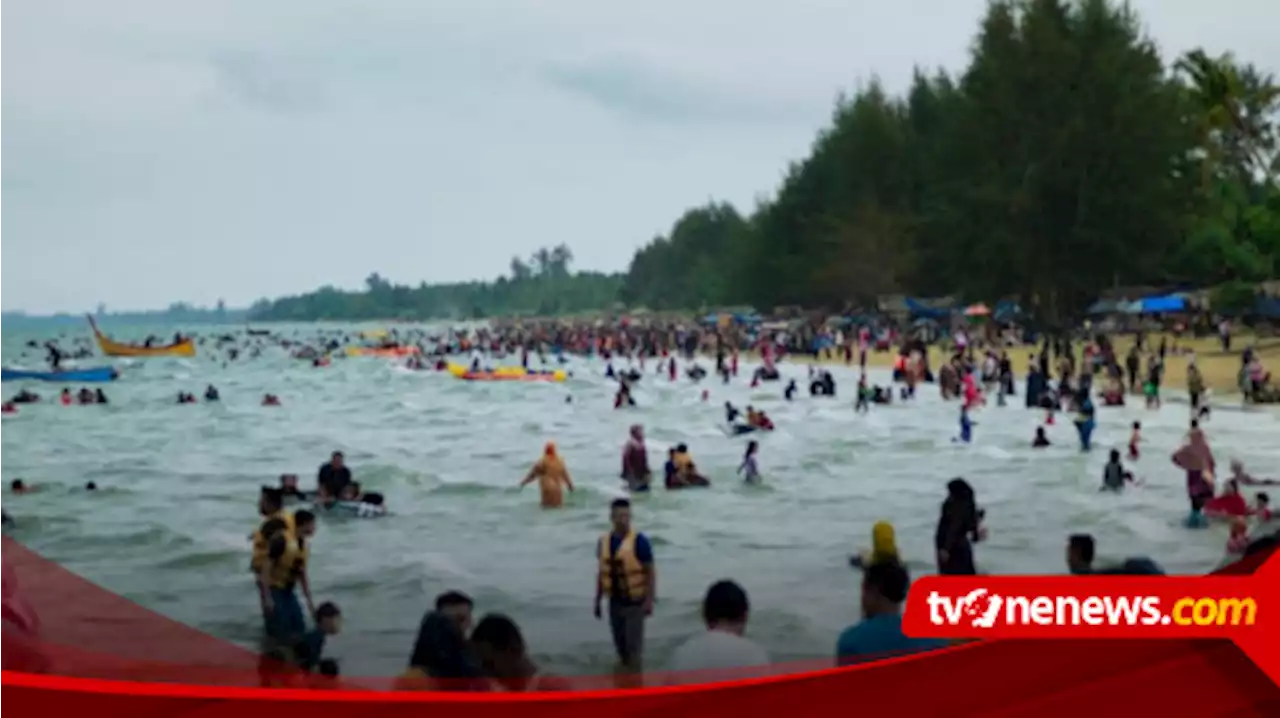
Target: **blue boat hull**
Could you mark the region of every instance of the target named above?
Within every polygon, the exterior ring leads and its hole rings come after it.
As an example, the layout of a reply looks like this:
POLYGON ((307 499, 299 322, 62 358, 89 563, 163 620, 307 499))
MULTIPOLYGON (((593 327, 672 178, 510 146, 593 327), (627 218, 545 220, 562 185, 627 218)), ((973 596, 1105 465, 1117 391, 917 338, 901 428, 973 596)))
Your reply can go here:
POLYGON ((6 382, 11 381, 27 380, 70 383, 92 383, 113 381, 117 376, 117 371, 112 367, 95 367, 85 369, 67 370, 55 372, 8 369, 0 370, 0 381, 6 382))

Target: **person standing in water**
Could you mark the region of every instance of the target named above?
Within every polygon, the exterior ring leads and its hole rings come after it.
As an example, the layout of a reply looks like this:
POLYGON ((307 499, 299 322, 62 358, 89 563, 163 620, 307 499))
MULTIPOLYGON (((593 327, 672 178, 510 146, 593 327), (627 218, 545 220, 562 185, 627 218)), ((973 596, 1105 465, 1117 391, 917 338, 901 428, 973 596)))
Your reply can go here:
POLYGON ((557 508, 563 505, 563 489, 567 488, 571 493, 575 490, 564 462, 558 454, 554 442, 547 442, 544 448, 544 454, 535 463, 518 487, 522 488, 537 479, 541 494, 541 507, 546 508, 557 508))
POLYGON ((1203 509, 1206 503, 1214 498, 1214 488, 1213 479, 1215 463, 1212 451, 1198 422, 1193 419, 1184 445, 1173 454, 1173 462, 1186 472, 1186 487, 1191 510, 1187 522, 1189 526, 1196 527, 1204 525, 1203 509))
POLYGON ((260 586, 267 587, 261 601, 268 620, 268 635, 284 646, 292 645, 301 639, 306 630, 304 615, 294 587, 300 586, 307 605, 307 614, 315 616, 315 608, 309 585, 307 570, 308 551, 306 543, 316 530, 314 513, 299 510, 294 516, 294 531, 287 531, 283 521, 273 519, 264 525, 263 532, 268 541, 267 558, 259 573, 260 586))
POLYGON ((758 452, 759 446, 757 441, 753 440, 748 443, 742 463, 738 469, 738 473, 743 474, 745 483, 753 484, 759 483, 761 479, 756 456, 758 452))
POLYGON ((959 424, 960 430, 959 437, 955 440, 966 444, 971 443, 973 436, 973 428, 976 424, 971 419, 969 413, 969 408, 967 404, 962 404, 960 411, 960 419, 959 424))
POLYGON ((944 502, 935 535, 935 543, 938 571, 940 575, 977 575, 973 552, 973 544, 986 538, 986 529, 981 525, 984 513, 978 509, 973 488, 963 478, 955 478, 947 484, 948 496, 944 502))
POLYGON ((652 546, 647 536, 634 530, 631 523, 631 505, 627 499, 617 499, 610 505, 611 530, 600 537, 597 546, 598 568, 594 606, 594 614, 598 620, 603 617, 601 602, 607 598, 610 628, 616 652, 623 668, 638 673, 642 661, 645 619, 652 614, 656 595, 656 572, 652 546))
POLYGON ((647 448, 645 444, 643 426, 638 423, 630 427, 629 439, 623 446, 621 477, 627 484, 628 489, 632 491, 648 491, 651 477, 647 454, 647 448))

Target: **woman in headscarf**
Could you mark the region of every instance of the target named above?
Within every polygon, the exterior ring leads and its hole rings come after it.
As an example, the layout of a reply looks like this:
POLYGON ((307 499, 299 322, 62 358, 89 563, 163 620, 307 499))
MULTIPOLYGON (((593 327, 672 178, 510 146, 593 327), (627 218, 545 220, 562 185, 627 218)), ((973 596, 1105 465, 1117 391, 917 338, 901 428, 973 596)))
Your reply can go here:
POLYGON ((539 482, 542 508, 559 508, 563 503, 563 489, 567 487, 570 492, 575 490, 563 461, 559 456, 554 442, 547 442, 544 448, 544 455, 538 459, 520 484, 520 489, 535 480, 539 482))
POLYGON ((893 525, 886 521, 879 521, 872 527, 872 547, 870 551, 865 551, 850 558, 850 563, 854 568, 865 569, 871 566, 883 563, 902 563, 896 544, 896 537, 893 525))
POLYGON ((651 473, 649 467, 643 429, 642 425, 636 424, 631 426, 628 440, 623 448, 621 478, 626 481, 629 489, 633 491, 648 491, 651 473))
POLYGON ((942 505, 940 519, 935 533, 938 573, 944 575, 976 575, 972 544, 985 538, 986 530, 980 525, 984 514, 977 508, 974 490, 963 478, 955 478, 947 484, 948 496, 942 505))
POLYGON ((1206 503, 1214 498, 1213 476, 1215 465, 1213 454, 1203 430, 1199 428, 1198 421, 1193 420, 1185 442, 1172 456, 1173 463, 1186 471, 1186 483, 1191 512, 1188 518, 1188 525, 1199 525, 1203 523, 1202 511, 1206 503))

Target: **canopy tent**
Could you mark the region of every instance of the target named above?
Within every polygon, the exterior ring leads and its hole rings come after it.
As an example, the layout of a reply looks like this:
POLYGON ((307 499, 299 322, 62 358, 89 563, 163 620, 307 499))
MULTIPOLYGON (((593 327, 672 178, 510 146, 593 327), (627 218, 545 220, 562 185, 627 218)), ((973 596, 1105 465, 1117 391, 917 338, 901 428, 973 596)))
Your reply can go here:
POLYGON ((1260 296, 1256 298, 1253 313, 1261 317, 1271 319, 1280 319, 1280 297, 1272 297, 1260 296))
POLYGON ((935 308, 927 305, 915 299, 909 298, 904 298, 904 302, 910 314, 918 318, 944 319, 948 317, 952 314, 952 310, 935 308))
POLYGON ((1176 295, 1168 295, 1164 296, 1143 298, 1140 303, 1140 311, 1144 313, 1161 313, 1180 312, 1186 310, 1186 301, 1182 296, 1176 295))

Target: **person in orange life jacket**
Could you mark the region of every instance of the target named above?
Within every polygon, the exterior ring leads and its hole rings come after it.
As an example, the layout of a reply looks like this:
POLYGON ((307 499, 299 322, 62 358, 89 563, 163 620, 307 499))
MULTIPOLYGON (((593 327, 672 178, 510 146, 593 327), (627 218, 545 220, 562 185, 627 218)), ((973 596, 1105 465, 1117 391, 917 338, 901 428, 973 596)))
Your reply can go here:
POLYGON ((656 574, 651 543, 644 534, 634 531, 631 524, 631 505, 627 499, 616 499, 611 506, 612 530, 600 537, 597 547, 599 569, 596 584, 594 614, 598 619, 602 617, 601 601, 607 597, 609 601, 609 622, 616 651, 623 667, 632 670, 639 670, 643 651, 644 621, 652 614, 656 593, 656 574))
POLYGON ((291 534, 294 530, 294 515, 283 509, 284 493, 282 489, 263 486, 260 495, 258 508, 262 521, 258 529, 250 537, 252 544, 252 554, 250 569, 257 583, 259 595, 263 599, 262 606, 265 630, 270 634, 271 626, 271 617, 266 605, 265 599, 269 592, 269 585, 263 583, 260 578, 263 568, 267 563, 270 536, 282 530, 291 534))
POLYGON ((499 692, 521 692, 568 690, 572 687, 565 681, 556 677, 542 674, 538 667, 528 656, 525 642, 517 625, 507 616, 500 614, 488 614, 476 626, 471 637, 472 644, 479 658, 481 667, 491 690, 499 692))
POLYGON ((295 592, 295 586, 301 586, 309 614, 315 616, 315 608, 309 585, 306 564, 308 556, 306 542, 316 531, 315 515, 307 511, 298 511, 294 516, 294 529, 291 533, 282 527, 269 534, 264 531, 268 541, 267 559, 259 572, 260 584, 267 588, 262 598, 264 609, 269 618, 269 636, 284 645, 292 645, 302 637, 306 630, 304 615, 295 592))

